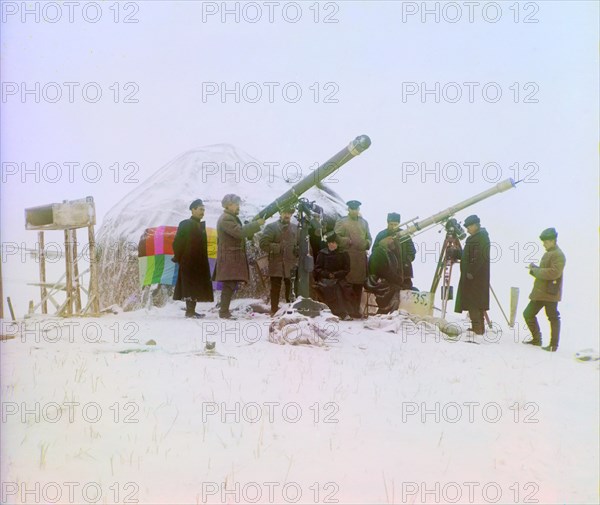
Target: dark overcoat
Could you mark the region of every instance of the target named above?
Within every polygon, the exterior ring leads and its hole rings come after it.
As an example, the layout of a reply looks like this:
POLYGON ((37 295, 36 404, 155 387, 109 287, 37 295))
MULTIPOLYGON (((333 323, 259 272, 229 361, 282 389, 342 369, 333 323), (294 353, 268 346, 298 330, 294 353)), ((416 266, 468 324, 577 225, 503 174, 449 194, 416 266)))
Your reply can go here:
MULTIPOLYGON (((401 272, 400 273, 403 279, 413 279, 413 270, 412 263, 416 256, 416 249, 414 243, 410 237, 401 237, 403 238, 394 240, 394 244, 392 251, 395 255, 401 268, 401 272)), ((373 251, 382 239, 395 235, 395 233, 386 229, 378 233, 373 244, 373 251)))
POLYGON ((460 270, 461 274, 456 297, 455 308, 455 312, 459 312, 476 309, 489 310, 490 274, 490 243, 489 236, 485 228, 480 228, 476 233, 468 237, 464 246, 460 263, 460 270), (469 273, 472 279, 467 278, 469 273))
POLYGON ((208 256, 208 246, 206 228, 206 223, 192 217, 180 222, 173 243, 174 256, 173 261, 179 264, 178 274, 174 292, 174 300, 181 300, 186 299, 203 302, 213 302, 213 291, 208 256))
POLYGON ((334 314, 340 317, 348 315, 350 311, 350 306, 349 301, 352 295, 350 286, 346 281, 347 276, 351 270, 350 257, 347 252, 342 252, 337 249, 331 252, 328 248, 324 248, 318 253, 314 270, 314 276, 316 283, 315 287, 320 301, 326 303, 334 314))
POLYGON ((379 280, 384 280, 391 284, 401 285, 403 280, 397 258, 392 252, 383 246, 378 245, 374 248, 369 260, 369 275, 379 280))
POLYGON ((246 239, 260 230, 260 225, 256 221, 243 225, 238 217, 226 209, 217 221, 217 257, 214 275, 215 281, 236 281, 249 282, 249 268, 246 253, 246 239))

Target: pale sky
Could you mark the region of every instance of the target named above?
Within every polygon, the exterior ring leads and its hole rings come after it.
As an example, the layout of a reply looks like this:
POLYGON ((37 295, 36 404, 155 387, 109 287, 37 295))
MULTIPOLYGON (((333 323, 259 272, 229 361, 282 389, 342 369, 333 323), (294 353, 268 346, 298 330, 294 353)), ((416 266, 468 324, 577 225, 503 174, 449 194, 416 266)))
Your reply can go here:
MULTIPOLYGON (((556 227, 567 262, 563 302, 558 306, 563 315, 565 345, 570 337, 598 347, 598 2, 481 2, 313 2, 76 2, 70 7, 52 2, 2 2, 1 243, 35 243, 36 233, 24 231, 24 208, 93 195, 101 225, 103 215, 141 182, 185 151, 215 143, 229 143, 264 162, 295 162, 306 168, 326 160, 358 135, 367 134, 373 139, 371 148, 342 168, 332 186, 343 198, 363 201, 362 213, 375 233, 384 227, 387 212, 398 211, 405 218, 426 217, 517 174, 528 181, 456 216, 461 220, 476 212, 503 254, 492 267, 492 284, 506 306, 510 286, 521 287, 519 318, 532 284, 525 268, 528 252, 538 262, 543 252, 537 235, 546 227, 556 227), (94 170, 83 173, 81 167, 92 161, 102 168, 99 177, 94 170), (62 175, 44 165, 54 162, 63 167, 62 175), (140 170, 126 172, 125 163, 135 163, 140 170), (65 162, 77 162, 71 178, 65 162), (93 104, 98 89, 103 95, 93 104)), ((37 265, 8 259, 3 265, 5 297, 16 279, 37 280, 37 265)), ((416 285, 428 289, 435 265, 431 257, 415 261, 416 285)), ((416 239, 431 250, 444 236, 432 230, 416 239)), ((499 316, 493 301, 491 314, 499 316)))

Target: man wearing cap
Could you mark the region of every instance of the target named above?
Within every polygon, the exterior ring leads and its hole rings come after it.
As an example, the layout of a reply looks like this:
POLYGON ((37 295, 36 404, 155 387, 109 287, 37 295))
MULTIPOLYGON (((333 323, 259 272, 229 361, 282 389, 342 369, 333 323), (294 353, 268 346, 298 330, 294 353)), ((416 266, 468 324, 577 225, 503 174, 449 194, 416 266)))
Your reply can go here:
POLYGON ((293 208, 285 208, 280 210, 280 217, 279 221, 268 224, 264 229, 259 242, 260 248, 268 254, 269 267, 271 311, 272 316, 279 308, 279 302, 282 280, 285 286, 285 299, 288 304, 291 300, 291 281, 292 275, 298 264, 299 239, 298 226, 290 222, 294 212, 293 208))
POLYGON ((542 337, 536 316, 543 306, 550 324, 551 336, 550 344, 541 349, 555 353, 559 345, 560 327, 560 315, 557 309, 558 302, 561 301, 562 294, 563 272, 566 262, 565 256, 557 244, 557 231, 553 228, 548 228, 541 233, 540 238, 546 251, 542 258, 539 267, 532 262, 529 266, 529 272, 535 279, 533 289, 529 297, 530 301, 523 314, 526 323, 532 335, 532 339, 523 343, 541 347, 542 337))
POLYGON ((370 250, 372 239, 367 221, 360 216, 360 209, 361 202, 355 200, 347 201, 348 211, 348 216, 337 221, 334 229, 341 252, 347 252, 350 258, 350 271, 346 279, 351 286, 350 316, 359 319, 362 317, 360 313, 360 307, 363 285, 367 275, 367 256, 366 251, 370 250))
POLYGON ((316 289, 319 299, 328 305, 333 314, 344 320, 351 320, 349 313, 350 309, 349 304, 351 286, 346 282, 346 278, 350 270, 350 255, 346 252, 341 252, 338 246, 339 237, 333 232, 329 232, 325 238, 327 246, 319 251, 316 261, 314 271, 314 276, 316 284, 316 289))
POLYGON ((399 308, 399 294, 403 280, 401 272, 395 252, 395 242, 393 236, 389 236, 381 239, 374 245, 372 253, 369 258, 368 265, 368 271, 369 275, 365 284, 366 290, 374 294, 378 309, 377 314, 387 314, 399 308))
MULTIPOLYGON (((406 236, 401 239, 394 240, 393 244, 390 247, 390 251, 396 256, 398 267, 398 272, 401 278, 400 289, 405 290, 410 290, 413 286, 412 280, 413 274, 412 262, 414 261, 416 254, 414 243, 410 237, 406 236)), ((387 228, 378 233, 373 244, 373 252, 381 240, 388 237, 394 237, 399 230, 399 225, 401 221, 401 217, 399 213, 392 212, 387 215, 387 228)))
POLYGON ((173 243, 174 256, 172 261, 179 264, 177 279, 174 292, 174 300, 185 300, 186 304, 185 318, 200 318, 205 316, 195 312, 196 302, 213 302, 213 293, 208 256, 208 245, 206 229, 206 223, 202 221, 205 211, 202 199, 196 199, 190 205, 191 217, 180 222, 173 243))
POLYGON ((472 326, 471 330, 478 335, 484 335, 484 312, 489 309, 490 271, 490 240, 486 229, 481 227, 479 216, 471 215, 465 219, 464 224, 470 236, 466 240, 463 250, 460 265, 461 274, 457 291, 455 306, 455 312, 461 313, 464 309, 468 311, 472 326))
POLYGON ((249 269, 246 254, 246 239, 259 231, 265 220, 261 218, 243 226, 238 216, 239 214, 241 198, 234 194, 226 194, 222 200, 223 213, 219 218, 217 224, 217 257, 214 275, 215 280, 223 283, 219 311, 219 318, 231 319, 232 315, 229 310, 230 302, 239 282, 249 282, 249 269))

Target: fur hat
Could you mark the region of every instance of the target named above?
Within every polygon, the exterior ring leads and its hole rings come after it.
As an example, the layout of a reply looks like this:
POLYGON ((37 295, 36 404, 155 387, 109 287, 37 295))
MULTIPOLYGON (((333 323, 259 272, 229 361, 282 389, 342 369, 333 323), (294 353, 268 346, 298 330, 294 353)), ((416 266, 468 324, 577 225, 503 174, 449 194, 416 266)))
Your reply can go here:
POLYGON ((229 205, 233 203, 239 203, 241 202, 241 198, 237 195, 233 194, 226 194, 223 198, 221 203, 223 208, 225 208, 229 205))

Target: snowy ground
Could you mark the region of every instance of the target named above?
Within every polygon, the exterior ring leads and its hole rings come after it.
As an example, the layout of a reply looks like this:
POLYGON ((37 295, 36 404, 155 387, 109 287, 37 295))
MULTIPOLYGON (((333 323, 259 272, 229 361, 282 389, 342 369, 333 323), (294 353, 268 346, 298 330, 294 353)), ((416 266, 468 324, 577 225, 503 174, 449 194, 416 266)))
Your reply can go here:
POLYGON ((597 363, 579 363, 565 349, 553 354, 521 345, 509 331, 491 334, 479 345, 448 341, 439 334, 406 322, 400 334, 368 329, 359 321, 340 323, 331 342, 323 347, 276 345, 268 342, 269 317, 258 314, 223 323, 212 312, 202 321, 185 320, 177 303, 164 308, 83 319, 32 319, 15 327, 4 323, 4 334, 16 333, 16 338, 2 342, 2 503, 598 503, 599 372, 597 363), (224 358, 197 355, 211 339, 224 358), (157 346, 143 345, 152 338, 157 346))

